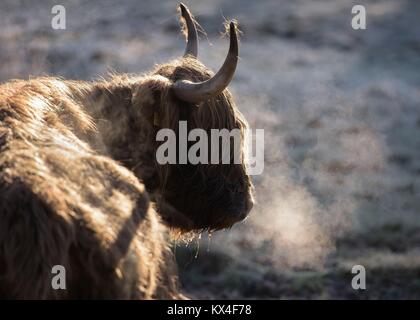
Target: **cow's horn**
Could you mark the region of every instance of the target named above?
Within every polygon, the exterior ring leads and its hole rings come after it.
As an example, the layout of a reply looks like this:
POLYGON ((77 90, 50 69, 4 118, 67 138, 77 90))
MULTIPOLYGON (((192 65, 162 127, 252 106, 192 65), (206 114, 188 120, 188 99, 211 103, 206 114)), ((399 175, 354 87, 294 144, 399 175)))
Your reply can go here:
POLYGON ((187 7, 182 3, 180 3, 180 7, 182 16, 185 20, 187 28, 187 45, 185 51, 184 56, 190 55, 196 58, 198 53, 198 36, 194 21, 192 19, 189 11, 187 7))
POLYGON ((221 93, 229 84, 235 72, 238 59, 238 42, 235 24, 231 21, 230 26, 230 46, 228 54, 223 65, 217 73, 211 78, 202 82, 196 83, 186 80, 179 80, 174 83, 173 88, 175 95, 180 99, 188 102, 197 103, 208 99, 221 93))

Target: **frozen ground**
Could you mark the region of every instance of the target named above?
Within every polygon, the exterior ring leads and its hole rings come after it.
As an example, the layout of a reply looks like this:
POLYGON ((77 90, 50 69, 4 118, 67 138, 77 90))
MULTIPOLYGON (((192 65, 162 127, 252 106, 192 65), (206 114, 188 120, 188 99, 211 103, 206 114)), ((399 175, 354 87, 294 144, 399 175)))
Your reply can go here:
MULTIPOLYGON (((239 69, 231 85, 238 104, 253 128, 265 128, 265 170, 263 175, 255 177, 257 205, 248 219, 230 230, 203 237, 187 245, 180 242, 176 248, 183 287, 187 293, 196 298, 353 298, 420 298, 420 8, 420 2, 415 0, 334 0, 255 1, 247 0, 194 1, 186 1, 207 34, 202 34, 199 55, 201 60, 215 70, 222 64, 229 42, 220 36, 224 19, 237 18, 243 31, 239 69), (366 4, 368 16, 368 30, 354 31, 350 26, 352 4, 366 4), (362 263, 367 273, 367 291, 356 291, 351 288, 351 266, 362 263)), ((0 81, 46 74, 81 79, 92 79, 110 70, 138 73, 183 53, 184 42, 179 30, 175 1, 60 1, 67 8, 67 31, 51 30, 51 1, 1 0, 0 5, 0 81)))

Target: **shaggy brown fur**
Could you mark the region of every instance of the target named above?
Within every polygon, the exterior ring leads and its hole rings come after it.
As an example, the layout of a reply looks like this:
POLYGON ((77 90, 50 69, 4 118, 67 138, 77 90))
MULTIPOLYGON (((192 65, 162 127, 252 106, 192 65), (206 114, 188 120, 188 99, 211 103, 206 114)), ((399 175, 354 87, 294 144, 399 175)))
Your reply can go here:
POLYGON ((175 270, 163 237, 163 228, 156 213, 150 208, 149 199, 144 187, 132 173, 109 158, 100 155, 78 137, 76 132, 82 135, 93 131, 93 124, 87 114, 67 97, 68 92, 64 83, 56 79, 39 79, 26 82, 16 82, 0 86, 0 220, 0 298, 177 298, 175 270), (52 266, 59 264, 65 266, 67 271, 67 290, 53 290, 50 283, 52 266))
POLYGON ((140 76, 118 75, 98 82, 79 82, 48 78, 9 82, 0 87, 0 298, 178 298, 176 274, 172 256, 164 239, 166 226, 185 232, 228 227, 244 218, 252 205, 252 186, 244 165, 188 165, 159 166, 155 160, 156 143, 155 134, 159 128, 172 128, 177 132, 178 120, 187 120, 189 129, 236 128, 243 130, 246 124, 227 91, 197 106, 177 100, 171 92, 171 84, 178 79, 201 80, 208 78, 213 74, 194 58, 183 58, 158 67, 151 74, 140 76), (67 272, 67 290, 52 290, 50 281, 52 265, 65 265, 67 272), (159 126, 154 125, 155 114, 159 121, 159 126), (156 207, 157 213, 152 207, 149 196, 156 207))

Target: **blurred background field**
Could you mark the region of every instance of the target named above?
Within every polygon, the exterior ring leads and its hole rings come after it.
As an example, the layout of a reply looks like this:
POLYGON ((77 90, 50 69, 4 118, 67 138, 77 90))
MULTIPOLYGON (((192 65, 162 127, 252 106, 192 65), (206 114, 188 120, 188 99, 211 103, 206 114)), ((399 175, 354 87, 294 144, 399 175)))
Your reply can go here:
MULTIPOLYGON (((265 169, 262 175, 254 177, 257 204, 248 219, 229 230, 202 236, 190 242, 174 244, 183 290, 193 298, 346 299, 372 299, 381 298, 420 299, 420 2, 415 0, 296 0, 292 1, 278 0, 185 0, 207 34, 201 33, 199 58, 215 71, 222 64, 229 42, 221 36, 225 19, 238 19, 242 32, 239 68, 230 87, 240 108, 253 128, 265 129, 265 169), (365 5, 367 10, 367 31, 351 29, 351 7, 356 4, 365 5), (367 290, 356 291, 351 288, 351 267, 357 263, 366 267, 367 290)), ((0 81, 46 75, 87 80, 106 75, 110 71, 140 73, 150 70, 154 65, 181 56, 185 43, 180 31, 175 1, 124 0, 118 1, 33 1, 1 0, 0 5, 0 81), (51 8, 56 3, 66 7, 67 30, 51 29, 51 8)))

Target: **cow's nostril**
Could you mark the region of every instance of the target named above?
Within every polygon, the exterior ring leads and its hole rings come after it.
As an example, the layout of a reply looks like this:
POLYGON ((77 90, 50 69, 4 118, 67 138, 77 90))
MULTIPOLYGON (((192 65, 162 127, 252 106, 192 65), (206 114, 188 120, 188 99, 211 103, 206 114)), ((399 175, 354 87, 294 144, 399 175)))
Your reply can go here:
POLYGON ((254 201, 252 199, 248 199, 247 201, 247 205, 248 213, 251 211, 254 205, 254 201))
POLYGON ((246 198, 242 200, 242 205, 241 205, 239 210, 237 210, 236 215, 237 222, 238 221, 240 221, 246 218, 253 207, 254 203, 252 198, 250 197, 246 197, 246 198))
POLYGON ((245 216, 247 216, 252 209, 254 204, 254 200, 253 202, 252 198, 248 198, 246 199, 245 208, 244 213, 245 211, 245 216))

